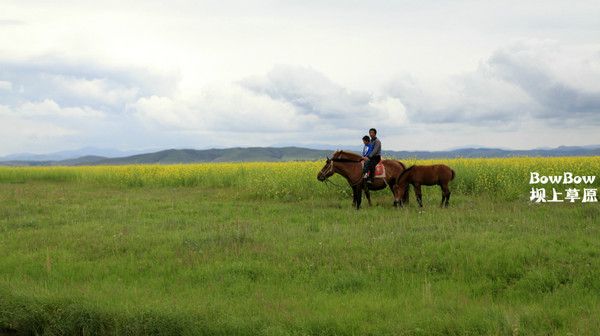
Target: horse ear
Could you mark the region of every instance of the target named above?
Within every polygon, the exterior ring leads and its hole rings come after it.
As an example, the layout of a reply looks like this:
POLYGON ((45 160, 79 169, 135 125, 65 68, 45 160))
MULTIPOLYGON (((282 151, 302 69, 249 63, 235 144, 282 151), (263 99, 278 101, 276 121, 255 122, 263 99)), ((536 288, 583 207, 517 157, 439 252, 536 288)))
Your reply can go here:
POLYGON ((327 154, 326 156, 327 160, 329 161, 330 160, 327 154))

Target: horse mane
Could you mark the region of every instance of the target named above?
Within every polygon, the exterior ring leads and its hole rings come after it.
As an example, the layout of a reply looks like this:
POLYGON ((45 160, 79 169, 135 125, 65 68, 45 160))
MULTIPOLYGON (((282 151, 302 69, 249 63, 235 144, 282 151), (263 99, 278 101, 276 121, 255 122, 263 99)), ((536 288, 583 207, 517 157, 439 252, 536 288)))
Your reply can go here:
POLYGON ((402 172, 398 177, 397 180, 401 180, 399 179, 402 178, 403 175, 412 170, 415 166, 415 165, 410 166, 412 167, 407 168, 403 171, 402 172))
POLYGON ((363 157, 355 153, 341 150, 339 150, 335 152, 332 157, 334 159, 344 159, 356 161, 360 161, 362 158, 363 157))

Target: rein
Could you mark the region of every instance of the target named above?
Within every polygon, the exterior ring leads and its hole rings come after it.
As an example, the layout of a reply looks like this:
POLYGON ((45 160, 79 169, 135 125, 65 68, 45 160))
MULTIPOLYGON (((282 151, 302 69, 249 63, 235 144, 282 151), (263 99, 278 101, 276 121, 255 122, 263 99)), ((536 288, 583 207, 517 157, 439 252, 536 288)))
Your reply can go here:
POLYGON ((336 162, 351 162, 358 163, 362 161, 363 160, 359 160, 344 158, 332 158, 331 161, 336 162))
POLYGON ((329 186, 329 184, 333 185, 339 188, 345 188, 345 187, 334 182, 330 180, 329 179, 329 178, 324 179, 326 180, 322 180, 327 184, 325 185, 329 186))

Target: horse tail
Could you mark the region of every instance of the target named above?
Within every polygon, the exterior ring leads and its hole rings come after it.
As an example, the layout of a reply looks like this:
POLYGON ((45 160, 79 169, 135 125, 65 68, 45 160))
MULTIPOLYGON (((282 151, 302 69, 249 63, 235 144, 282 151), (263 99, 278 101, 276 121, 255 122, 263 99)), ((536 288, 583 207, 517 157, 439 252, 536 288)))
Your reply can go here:
POLYGON ((397 162, 400 164, 403 169, 406 169, 406 167, 402 162, 398 160, 397 162))
POLYGON ((453 180, 455 177, 455 171, 451 169, 451 171, 452 175, 450 180, 453 180))

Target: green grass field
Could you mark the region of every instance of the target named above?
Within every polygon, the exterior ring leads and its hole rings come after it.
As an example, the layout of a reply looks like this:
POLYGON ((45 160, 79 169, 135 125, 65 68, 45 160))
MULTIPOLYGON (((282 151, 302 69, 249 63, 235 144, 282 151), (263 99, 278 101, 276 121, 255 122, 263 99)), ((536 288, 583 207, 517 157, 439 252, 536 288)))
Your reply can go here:
POLYGON ((437 160, 448 164, 457 172, 449 209, 437 208, 441 195, 438 187, 424 187, 424 209, 418 209, 411 189, 411 202, 407 208, 393 209, 390 191, 374 192, 374 207, 353 210, 349 190, 328 187, 315 179, 322 162, 103 167, 0 168, 0 330, 6 333, 57 335, 400 335, 597 335, 600 331, 600 205, 596 203, 534 204, 529 202, 529 171, 599 175, 600 157, 581 158, 437 160))

